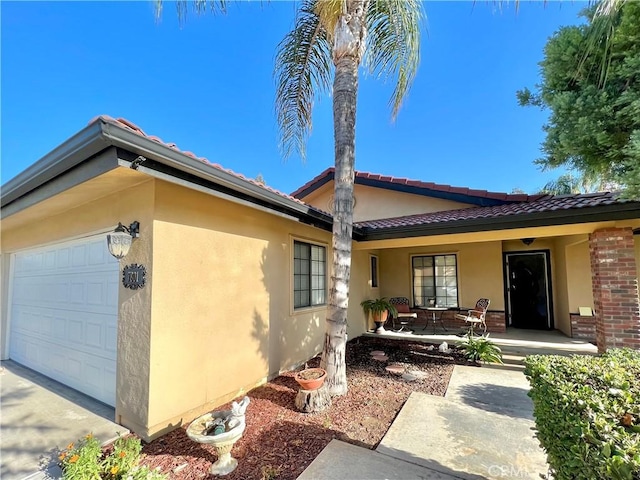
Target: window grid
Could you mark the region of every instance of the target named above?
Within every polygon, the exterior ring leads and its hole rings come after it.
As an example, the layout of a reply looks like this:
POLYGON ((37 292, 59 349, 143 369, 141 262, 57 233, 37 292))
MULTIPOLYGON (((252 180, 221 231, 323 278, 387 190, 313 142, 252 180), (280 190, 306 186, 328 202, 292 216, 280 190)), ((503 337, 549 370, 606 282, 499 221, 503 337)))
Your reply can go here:
POLYGON ((456 255, 433 255, 431 256, 418 256, 412 257, 412 271, 414 299, 415 306, 420 307, 436 306, 443 307, 458 307, 457 270, 457 260, 456 255))
POLYGON ((294 241, 294 308, 300 308, 320 305, 324 305, 326 301, 326 251, 325 247, 320 246, 297 241, 294 241))

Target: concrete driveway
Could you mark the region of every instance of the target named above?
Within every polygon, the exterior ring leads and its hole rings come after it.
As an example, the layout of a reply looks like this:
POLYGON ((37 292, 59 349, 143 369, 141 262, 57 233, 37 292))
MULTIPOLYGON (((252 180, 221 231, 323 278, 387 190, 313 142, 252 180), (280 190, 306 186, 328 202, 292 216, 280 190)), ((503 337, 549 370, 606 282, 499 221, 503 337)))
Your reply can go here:
POLYGON ((45 478, 58 478, 60 473, 56 463, 58 450, 91 432, 103 443, 114 440, 118 434, 129 433, 125 428, 114 423, 114 409, 44 376, 10 361, 3 361, 0 365, 0 394, 1 414, 0 427, 1 431, 0 444, 0 479, 5 480, 15 480, 45 478))

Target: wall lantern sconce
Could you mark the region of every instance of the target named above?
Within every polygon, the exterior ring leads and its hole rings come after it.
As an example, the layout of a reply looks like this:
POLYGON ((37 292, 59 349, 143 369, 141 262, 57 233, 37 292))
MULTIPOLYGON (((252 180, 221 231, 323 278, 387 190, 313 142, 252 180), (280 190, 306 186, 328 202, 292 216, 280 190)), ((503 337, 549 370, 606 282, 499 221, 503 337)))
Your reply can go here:
POLYGON ((532 244, 534 242, 535 238, 524 238, 520 240, 522 241, 522 243, 528 246, 532 244))
POLYGON ((111 255, 118 259, 124 258, 129 252, 133 239, 139 237, 139 229, 140 225, 138 221, 133 221, 128 228, 120 223, 113 232, 107 235, 107 243, 108 249, 111 255))

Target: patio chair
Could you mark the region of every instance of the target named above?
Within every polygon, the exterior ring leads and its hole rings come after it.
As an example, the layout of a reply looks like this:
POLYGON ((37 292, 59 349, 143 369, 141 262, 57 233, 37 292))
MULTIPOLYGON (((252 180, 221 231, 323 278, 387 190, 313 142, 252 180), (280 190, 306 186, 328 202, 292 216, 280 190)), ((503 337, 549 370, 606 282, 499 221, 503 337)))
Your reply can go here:
MULTIPOLYGON (((389 303, 395 306, 397 312, 397 318, 400 328, 397 332, 401 332, 413 321, 417 318, 417 313, 411 312, 409 299, 405 297, 393 297, 389 299, 389 303)), ((396 318, 395 315, 392 319, 393 329, 395 330, 396 326, 395 325, 396 318)))
POLYGON ((475 328, 480 327, 483 329, 483 336, 486 332, 487 328, 485 319, 487 310, 490 303, 490 300, 486 298, 480 298, 477 302, 474 309, 468 310, 467 314, 460 314, 456 315, 456 318, 464 320, 469 326, 469 333, 473 336, 475 328))

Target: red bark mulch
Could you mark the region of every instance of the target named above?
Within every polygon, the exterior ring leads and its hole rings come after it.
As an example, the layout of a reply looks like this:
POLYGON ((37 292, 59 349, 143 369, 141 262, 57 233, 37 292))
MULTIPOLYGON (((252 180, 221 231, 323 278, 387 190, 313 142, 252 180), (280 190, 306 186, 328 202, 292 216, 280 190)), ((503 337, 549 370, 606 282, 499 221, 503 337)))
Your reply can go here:
MULTIPOLYGON (((313 414, 299 413, 294 406, 294 400, 299 388, 293 377, 296 372, 288 372, 249 392, 250 402, 246 412, 246 430, 232 450, 232 456, 238 460, 238 469, 224 478, 231 480, 247 479, 254 480, 295 480, 333 438, 372 449, 378 445, 412 391, 444 396, 455 363, 464 362, 459 352, 444 354, 424 343, 411 341, 363 337, 348 342, 346 354, 348 389, 347 395, 333 398, 333 405, 324 412, 313 414), (423 371, 424 378, 411 382, 404 381, 400 376, 388 373, 384 368, 391 363, 401 363, 409 369, 423 371), (390 357, 387 363, 371 359, 370 352, 374 350, 382 350, 390 357)), ((185 434, 186 425, 144 446, 141 464, 159 468, 171 479, 188 479, 217 478, 207 472, 217 457, 214 447, 193 442, 185 434)), ((320 360, 316 357, 309 362, 309 366, 317 366, 320 360)), ((218 409, 231 408, 229 403, 218 409)))

